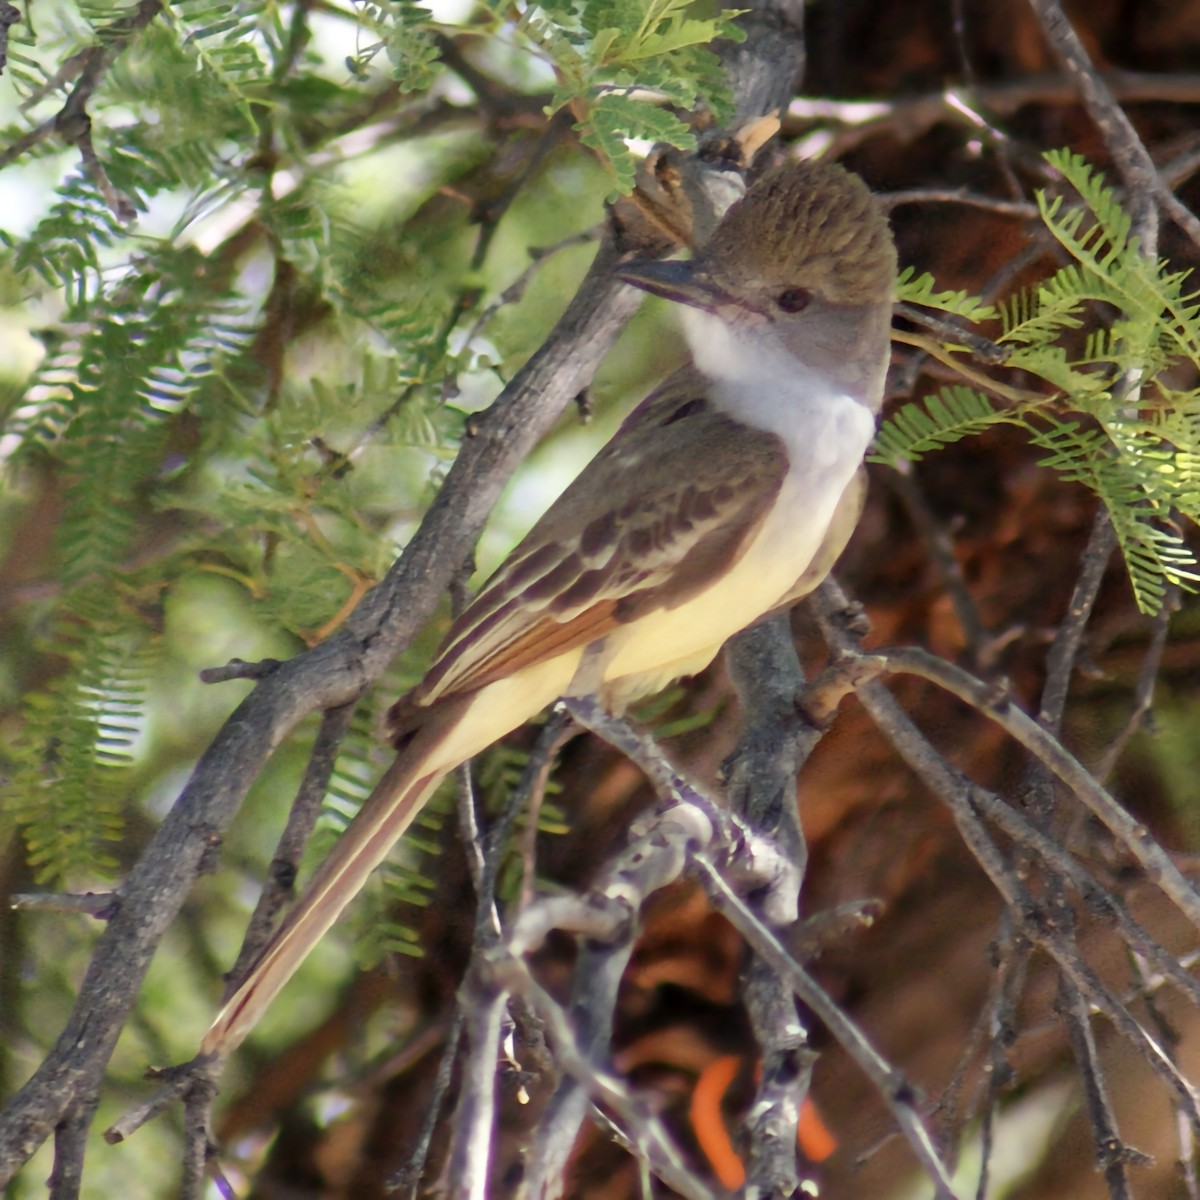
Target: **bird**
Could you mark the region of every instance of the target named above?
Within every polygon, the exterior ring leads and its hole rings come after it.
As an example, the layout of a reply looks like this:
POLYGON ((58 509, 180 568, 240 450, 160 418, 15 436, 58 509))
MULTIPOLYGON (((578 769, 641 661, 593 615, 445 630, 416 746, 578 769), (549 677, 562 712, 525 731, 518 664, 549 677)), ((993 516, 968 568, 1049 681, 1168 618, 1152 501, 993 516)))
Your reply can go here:
POLYGON ((862 180, 837 164, 795 160, 765 173, 732 205, 690 260, 630 261, 616 269, 622 281, 677 303, 690 361, 642 401, 455 619, 427 675, 388 712, 397 757, 218 1013, 201 1044, 201 1055, 221 1060, 233 1051, 451 771, 562 697, 591 697, 613 713, 710 664, 729 637, 813 590, 829 572, 857 523, 865 496, 865 458, 886 386, 897 253, 884 211, 862 180))

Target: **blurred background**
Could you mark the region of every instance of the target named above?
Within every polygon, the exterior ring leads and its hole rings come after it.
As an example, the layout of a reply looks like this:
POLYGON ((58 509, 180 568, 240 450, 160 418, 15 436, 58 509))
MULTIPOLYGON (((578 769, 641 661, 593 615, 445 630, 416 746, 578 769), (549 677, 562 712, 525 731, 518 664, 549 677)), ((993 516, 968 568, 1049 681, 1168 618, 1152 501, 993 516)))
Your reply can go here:
MULTIPOLYGON (((555 112, 595 82, 537 20, 577 30, 581 56, 606 17, 600 4, 249 2, 214 9, 41 1, 12 26, 0 98, 0 459, 0 888, 106 892, 118 883, 248 683, 200 684, 197 672, 231 659, 285 658, 325 638, 390 564, 418 524, 470 422, 544 339, 589 265, 622 164, 662 132, 635 130, 607 157, 555 112), (28 135, 58 112, 83 51, 108 47, 84 139, 28 135)), ((1075 1071, 1054 1011, 1055 977, 1035 953, 998 1018, 1001 903, 941 809, 849 700, 801 776, 801 813, 811 852, 806 911, 875 897, 883 917, 826 947, 815 967, 826 987, 916 1087, 972 1193, 987 1130, 990 1198, 1104 1197, 1075 1071)), ((1024 203, 1050 181, 1042 152, 1066 145, 1112 174, 1108 149, 1043 41, 1030 7, 1015 0, 815 0, 805 8, 806 67, 781 135, 797 152, 837 156, 889 200, 901 259, 947 287, 1001 297, 1054 269, 1053 248, 1024 203)), ((228 1177, 254 1197, 373 1197, 412 1154, 470 946, 474 902, 448 796, 318 952, 228 1072, 215 1115, 228 1177)), ((905 474, 874 466, 868 511, 836 574, 868 611, 875 643, 923 646, 1010 685, 1024 704, 1037 704, 1050 639, 1067 610, 1095 510, 1091 494, 1047 471, 1020 432, 998 428, 927 457, 905 474), (966 629, 954 588, 971 598, 978 627, 966 629)), ((1198 835, 1200 618, 1188 596, 1166 624, 1138 612, 1120 558, 1111 560, 1074 681, 1063 740, 1096 769, 1156 675, 1153 713, 1110 764, 1112 788, 1189 867, 1198 835), (1165 628, 1160 662, 1146 658, 1165 628)), ((613 1060, 675 1131, 694 1170, 714 1178, 713 1148, 691 1123, 694 1083, 720 1058, 740 1064, 721 1110, 732 1136, 753 1088, 755 1046, 737 995, 745 948, 729 925, 684 887, 657 898, 623 989, 613 1060)), ((215 1006, 317 729, 313 717, 272 758, 158 955, 109 1073, 96 1131, 145 1095, 144 1068, 189 1058, 215 1006)), ((1200 203, 1200 1, 1094 0, 1065 10, 1170 184, 1194 211, 1200 203)), ((585 395, 513 477, 477 551, 485 575, 683 351, 666 305, 647 301, 585 395)), ((0 1097, 21 1085, 64 1024, 98 929, 92 917, 0 910, 0 1097)), ((578 886, 618 846, 630 818, 652 799, 636 768, 583 738, 565 750, 537 835, 542 887, 578 886)), ((813 1172, 826 1198, 930 1195, 871 1086, 818 1028, 814 1102, 838 1146, 813 1172)), ((1187 1197, 1191 1141, 1143 1061, 1095 1024, 1122 1135, 1151 1159, 1131 1174, 1137 1197, 1187 1197)), ((445 627, 449 604, 356 713, 308 861, 313 863, 389 761, 376 733, 382 710, 420 675, 445 627)), ((737 738, 740 717, 721 663, 642 712, 690 774, 711 783, 737 738)), ((1018 798, 1028 764, 991 723, 929 686, 908 680, 896 694, 941 751, 979 782, 1018 798)), ((89 1196, 174 1194, 181 1123, 169 1114, 116 1148, 94 1136, 84 1191, 89 1196)), ((1194 950, 1196 933, 1081 819, 1070 844, 1176 954, 1194 950)), ((578 1149, 569 1195, 599 1199, 644 1195, 635 1162, 596 1128, 578 1149)), ((540 1108, 502 1096, 495 1195, 514 1194, 519 1151, 540 1108)), ((521 769, 537 730, 525 730, 477 764, 481 797, 493 806, 521 769)), ((1125 950, 1101 918, 1083 913, 1079 941, 1112 984, 1133 987, 1125 950)), ((1157 1017, 1185 1072, 1199 1067, 1197 1012, 1166 999, 1157 1017)), ((890 403, 918 398, 942 382, 936 364, 898 348, 890 403)), ((541 977, 561 995, 574 954, 566 937, 542 953, 541 977)), ((1179 268, 1195 265, 1200 249, 1166 221, 1159 250, 1179 268)), ((42 1195, 51 1160, 45 1148, 11 1186, 14 1198, 42 1195)), ((654 62, 700 98, 701 60, 654 62)), ((809 667, 824 657, 804 609, 793 620, 809 667)), ((438 1129, 426 1181, 435 1182, 447 1131, 438 1129)), ((1180 367, 1174 386, 1195 390, 1194 371, 1180 367)))

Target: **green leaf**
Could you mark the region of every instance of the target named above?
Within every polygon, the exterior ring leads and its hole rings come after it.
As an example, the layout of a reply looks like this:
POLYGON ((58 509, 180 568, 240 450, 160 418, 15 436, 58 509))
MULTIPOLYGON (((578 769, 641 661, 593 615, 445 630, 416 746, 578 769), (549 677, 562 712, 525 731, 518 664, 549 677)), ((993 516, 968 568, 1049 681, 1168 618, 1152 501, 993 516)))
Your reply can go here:
POLYGON ((1160 609, 1168 582, 1192 591, 1200 580, 1195 557, 1180 535, 1162 525, 1167 514, 1149 493, 1136 456, 1122 456, 1102 429, 1085 427, 1076 421, 1063 421, 1044 413, 1038 416, 1048 427, 1034 431, 1031 441, 1049 452, 1040 464, 1054 469, 1067 480, 1084 484, 1100 498, 1109 514, 1129 575, 1137 604, 1142 611, 1152 615, 1160 609))
POLYGON ((964 291, 936 290, 936 282, 928 272, 916 276, 915 268, 908 266, 901 272, 896 285, 898 301, 937 309, 973 322, 995 319, 997 310, 964 291))
POLYGON ((402 92, 427 91, 439 73, 440 52, 437 44, 435 27, 428 9, 410 0, 392 0, 385 7, 386 19, 384 29, 385 43, 388 57, 393 66, 393 77, 402 92))
POLYGON ((629 47, 625 56, 628 62, 655 56, 667 55, 688 47, 701 46, 705 47, 718 38, 726 38, 736 41, 744 41, 745 34, 739 27, 731 23, 731 18, 747 10, 725 10, 721 18, 713 20, 685 19, 679 14, 672 15, 653 32, 648 33, 629 47))
POLYGON ((610 92, 601 95, 590 104, 587 117, 576 124, 582 142, 597 151, 609 165, 615 178, 617 191, 625 195, 633 189, 636 162, 626 143, 626 138, 639 138, 670 144, 685 150, 695 148, 695 137, 685 124, 671 112, 623 94, 610 92))
POLYGON ((1009 412, 995 409, 990 399, 978 390, 960 386, 949 386, 924 399, 924 407, 916 403, 905 405, 884 422, 876 436, 873 450, 867 460, 896 466, 903 461, 918 461, 923 455, 997 424, 1013 423, 1016 418, 1009 412))

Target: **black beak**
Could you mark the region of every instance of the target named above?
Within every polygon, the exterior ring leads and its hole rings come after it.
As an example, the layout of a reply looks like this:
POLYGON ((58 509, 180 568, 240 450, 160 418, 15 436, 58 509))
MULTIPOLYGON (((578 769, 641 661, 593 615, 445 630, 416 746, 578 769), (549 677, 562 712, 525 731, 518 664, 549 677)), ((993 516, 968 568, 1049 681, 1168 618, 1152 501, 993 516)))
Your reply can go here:
POLYGON ((635 260, 616 269, 617 276, 626 282, 643 290, 673 301, 711 312, 719 305, 730 301, 726 293, 700 274, 695 263, 690 261, 639 261, 635 260))

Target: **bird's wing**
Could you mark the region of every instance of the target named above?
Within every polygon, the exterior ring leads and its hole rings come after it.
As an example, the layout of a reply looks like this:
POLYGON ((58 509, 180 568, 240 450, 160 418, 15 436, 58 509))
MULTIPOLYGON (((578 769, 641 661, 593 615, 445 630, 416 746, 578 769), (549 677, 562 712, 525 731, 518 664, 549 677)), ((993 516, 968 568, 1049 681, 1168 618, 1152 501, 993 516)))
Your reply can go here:
POLYGON ((771 509, 788 468, 786 451, 778 437, 739 423, 712 408, 704 398, 704 381, 692 370, 680 372, 644 401, 498 570, 451 628, 437 660, 415 692, 397 707, 402 712, 478 688, 515 671, 592 642, 652 609, 675 608, 700 592, 736 562, 771 509))

